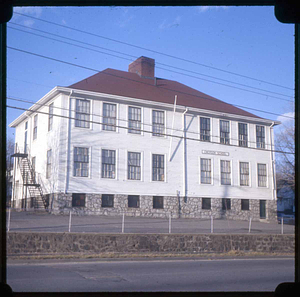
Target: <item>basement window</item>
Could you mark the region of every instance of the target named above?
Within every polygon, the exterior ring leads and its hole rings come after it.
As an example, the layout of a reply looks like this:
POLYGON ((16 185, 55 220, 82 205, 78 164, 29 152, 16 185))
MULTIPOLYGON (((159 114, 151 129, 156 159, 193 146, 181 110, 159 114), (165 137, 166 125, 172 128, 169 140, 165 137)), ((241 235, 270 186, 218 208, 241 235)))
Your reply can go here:
POLYGON ((131 208, 139 208, 140 206, 140 200, 138 195, 128 195, 128 207, 131 208))
POLYGON ((210 210, 211 208, 211 198, 202 198, 202 209, 210 210))
POLYGON ((161 209, 165 208, 163 206, 163 196, 153 196, 153 209, 161 209))
POLYGON ((242 199, 241 202, 241 210, 243 210, 248 211, 249 209, 249 199, 242 199))
POLYGON ((222 198, 222 210, 231 210, 231 200, 228 198, 222 198))
POLYGON ((85 199, 86 195, 81 193, 80 194, 78 193, 73 193, 72 196, 72 207, 85 207, 85 199))
POLYGON ((102 196, 102 200, 101 207, 109 207, 113 208, 114 206, 114 195, 108 194, 103 194, 102 196))

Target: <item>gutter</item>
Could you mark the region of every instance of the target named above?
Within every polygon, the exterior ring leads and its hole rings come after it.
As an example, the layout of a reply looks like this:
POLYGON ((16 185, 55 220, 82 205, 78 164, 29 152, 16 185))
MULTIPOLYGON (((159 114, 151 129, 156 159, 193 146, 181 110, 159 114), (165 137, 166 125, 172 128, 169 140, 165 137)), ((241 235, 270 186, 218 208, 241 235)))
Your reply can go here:
POLYGON ((183 194, 184 200, 186 203, 187 197, 187 172, 186 147, 186 130, 185 125, 186 127, 185 115, 188 110, 188 108, 186 108, 182 115, 183 134, 183 194))

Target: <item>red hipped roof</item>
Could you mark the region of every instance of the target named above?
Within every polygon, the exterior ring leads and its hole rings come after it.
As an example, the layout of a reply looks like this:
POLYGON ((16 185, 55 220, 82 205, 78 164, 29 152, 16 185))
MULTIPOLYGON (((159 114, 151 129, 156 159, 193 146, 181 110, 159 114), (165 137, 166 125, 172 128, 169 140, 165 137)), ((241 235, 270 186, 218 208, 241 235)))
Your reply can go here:
POLYGON ((150 78, 140 77, 138 74, 129 72, 121 71, 108 68, 98 73, 72 85, 68 88, 76 89, 122 96, 158 102, 165 103, 174 104, 175 95, 177 95, 177 105, 197 108, 225 113, 258 118, 261 118, 241 109, 217 99, 185 85, 175 81, 158 78, 150 78))

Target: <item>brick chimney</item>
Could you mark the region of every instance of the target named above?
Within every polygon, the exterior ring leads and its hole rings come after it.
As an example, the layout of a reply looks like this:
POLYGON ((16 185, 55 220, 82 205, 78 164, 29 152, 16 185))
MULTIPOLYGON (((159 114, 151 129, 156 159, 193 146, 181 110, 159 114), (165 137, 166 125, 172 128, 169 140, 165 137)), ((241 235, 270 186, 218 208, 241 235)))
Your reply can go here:
POLYGON ((142 77, 154 78, 155 62, 155 60, 147 57, 141 56, 136 60, 130 64, 129 64, 128 68, 128 72, 135 73, 142 77))

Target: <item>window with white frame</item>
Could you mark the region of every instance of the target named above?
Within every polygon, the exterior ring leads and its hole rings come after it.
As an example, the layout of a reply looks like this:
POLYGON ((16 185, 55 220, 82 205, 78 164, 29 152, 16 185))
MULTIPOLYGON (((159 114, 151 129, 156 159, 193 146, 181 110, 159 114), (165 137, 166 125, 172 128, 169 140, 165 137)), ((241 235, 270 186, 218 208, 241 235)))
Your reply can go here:
POLYGON ((46 168, 46 178, 49 179, 51 175, 51 171, 52 157, 52 151, 51 149, 47 151, 47 155, 46 168))
POLYGON ((74 147, 74 176, 79 177, 88 177, 89 173, 89 148, 78 147, 74 147))
POLYGON ((221 185, 231 185, 231 165, 230 161, 225 160, 221 160, 221 185))
POLYGON ((54 103, 52 103, 49 105, 49 109, 48 124, 48 131, 51 131, 52 130, 53 120, 53 109, 54 103))
POLYGON ((240 162, 240 186, 249 186, 249 163, 247 162, 240 162))
POLYGON ((210 118, 208 118, 200 117, 200 140, 203 141, 210 141, 210 118))
POLYGON ((201 158, 201 183, 204 184, 211 184, 211 159, 207 159, 201 158))
POLYGON ((238 135, 239 142, 239 146, 243 147, 247 147, 248 145, 248 135, 247 124, 242 123, 238 123, 238 131, 239 137, 238 135))
POLYGON ((164 111, 152 110, 152 131, 154 136, 156 136, 163 137, 165 126, 164 111))
POLYGON ((80 99, 76 99, 75 121, 75 127, 88 128, 90 127, 90 101, 88 100, 80 99))
POLYGON ((141 134, 141 108, 128 106, 128 111, 128 133, 139 134, 141 134))
POLYGON ((257 164, 258 180, 258 186, 261 187, 267 187, 267 171, 266 164, 257 164))
POLYGON ((102 164, 101 177, 103 178, 107 178, 114 179, 116 176, 116 151, 114 150, 102 149, 102 164))
POLYGON ((128 179, 133 180, 141 180, 141 153, 135 152, 128 152, 128 179))
POLYGON ((257 125, 256 128, 256 147, 259 148, 264 149, 265 147, 265 127, 263 126, 257 125))
POLYGON ((116 112, 117 108, 116 104, 104 103, 103 104, 103 118, 102 123, 103 121, 102 129, 108 131, 116 131, 116 112))
POLYGON ((230 122, 225 120, 220 120, 220 143, 223 144, 230 144, 230 122))
POLYGON ((164 181, 164 155, 154 154, 152 156, 152 180, 155 181, 164 181))
POLYGON ((34 141, 37 137, 38 120, 38 115, 35 115, 34 117, 33 132, 33 139, 34 141))

